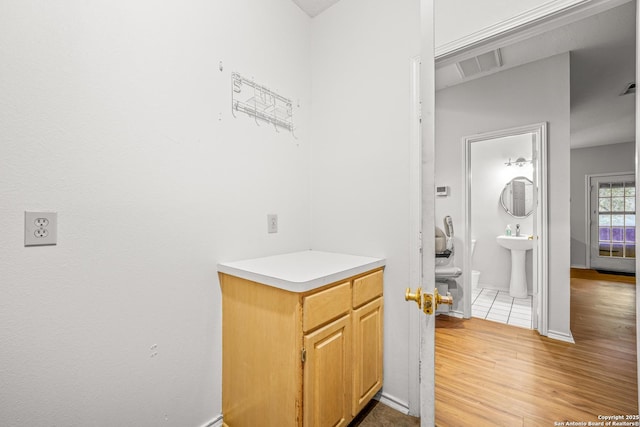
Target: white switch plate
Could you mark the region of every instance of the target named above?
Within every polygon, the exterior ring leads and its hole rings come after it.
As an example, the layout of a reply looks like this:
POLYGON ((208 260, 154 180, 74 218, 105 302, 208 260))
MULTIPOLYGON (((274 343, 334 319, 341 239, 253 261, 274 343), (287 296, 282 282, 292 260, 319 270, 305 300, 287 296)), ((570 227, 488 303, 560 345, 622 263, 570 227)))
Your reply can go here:
POLYGON ((57 243, 57 212, 33 212, 25 211, 25 246, 56 245, 57 243))
POLYGON ((269 214, 267 215, 268 229, 268 233, 277 233, 278 231, 278 218, 277 214, 269 214))

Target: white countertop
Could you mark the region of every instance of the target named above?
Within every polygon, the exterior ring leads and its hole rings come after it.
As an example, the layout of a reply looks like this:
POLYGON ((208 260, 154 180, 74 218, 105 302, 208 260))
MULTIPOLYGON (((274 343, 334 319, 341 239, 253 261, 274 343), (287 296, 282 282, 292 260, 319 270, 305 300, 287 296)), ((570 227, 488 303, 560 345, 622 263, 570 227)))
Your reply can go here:
POLYGON ((385 265, 385 259, 335 253, 308 250, 292 253, 265 257, 231 262, 223 262, 218 264, 218 271, 227 274, 293 292, 306 292, 385 265))

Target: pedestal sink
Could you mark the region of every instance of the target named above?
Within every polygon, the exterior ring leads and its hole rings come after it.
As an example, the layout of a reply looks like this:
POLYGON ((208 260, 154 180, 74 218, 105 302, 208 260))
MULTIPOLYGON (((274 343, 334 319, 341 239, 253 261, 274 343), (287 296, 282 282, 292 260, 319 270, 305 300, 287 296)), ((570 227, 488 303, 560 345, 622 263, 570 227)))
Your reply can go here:
POLYGON ((502 235, 497 237, 497 243, 503 247, 510 250, 511 254, 511 267, 510 290, 510 296, 516 298, 527 298, 527 286, 525 262, 526 251, 533 249, 533 241, 526 236, 506 236, 502 235))

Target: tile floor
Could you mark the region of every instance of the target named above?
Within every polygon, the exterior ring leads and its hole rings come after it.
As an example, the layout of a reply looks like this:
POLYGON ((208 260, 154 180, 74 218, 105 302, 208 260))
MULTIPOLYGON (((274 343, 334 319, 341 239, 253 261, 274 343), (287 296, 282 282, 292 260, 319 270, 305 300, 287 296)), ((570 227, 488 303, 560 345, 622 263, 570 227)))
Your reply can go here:
POLYGON ((479 288, 472 291, 472 316, 488 320, 510 325, 532 329, 532 296, 523 299, 513 298, 506 292, 483 288, 479 288))

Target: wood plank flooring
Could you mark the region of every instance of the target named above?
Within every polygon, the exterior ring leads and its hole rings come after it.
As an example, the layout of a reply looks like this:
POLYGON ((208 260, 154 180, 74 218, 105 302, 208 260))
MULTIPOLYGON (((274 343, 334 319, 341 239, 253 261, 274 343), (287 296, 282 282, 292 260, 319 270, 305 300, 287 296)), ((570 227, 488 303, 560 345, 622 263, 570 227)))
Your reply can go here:
POLYGON ((631 284, 635 284, 636 280, 635 276, 633 276, 622 274, 613 274, 601 272, 596 270, 589 269, 585 269, 571 268, 571 278, 579 278, 584 279, 604 281, 615 282, 622 282, 631 284))
POLYGON ((553 426, 563 422, 598 422, 598 415, 638 415, 635 312, 635 284, 598 280, 571 278, 571 328, 576 344, 571 344, 541 337, 534 331, 474 318, 465 320, 440 315, 436 322, 436 425, 441 427, 482 426, 553 426))

